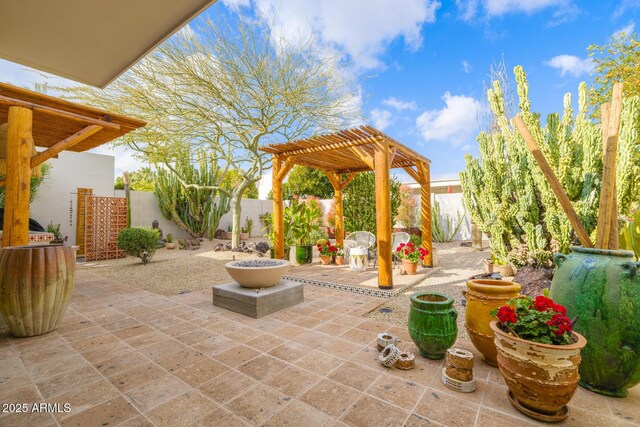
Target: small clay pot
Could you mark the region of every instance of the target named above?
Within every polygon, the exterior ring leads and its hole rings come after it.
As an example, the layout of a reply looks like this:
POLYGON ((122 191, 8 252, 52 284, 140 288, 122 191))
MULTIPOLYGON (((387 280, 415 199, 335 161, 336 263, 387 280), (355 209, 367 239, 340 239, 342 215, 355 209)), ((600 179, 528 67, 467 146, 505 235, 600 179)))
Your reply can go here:
POLYGON ((377 343, 378 351, 381 351, 390 344, 397 345, 398 341, 398 337, 392 334, 385 332, 383 333, 378 334, 377 339, 377 343))
POLYGON ((344 265, 344 256, 336 256, 335 259, 335 264, 338 265, 344 265))
POLYGON ((330 265, 331 263, 331 256, 320 255, 321 266, 322 265, 330 265))
POLYGON ((445 356, 445 367, 447 376, 459 381, 467 382, 473 380, 473 366, 474 362, 473 354, 468 351, 456 348, 447 349, 445 356))
POLYGON ((176 245, 175 241, 170 243, 166 243, 165 248, 171 250, 171 249, 175 249, 176 245))
POLYGON ((417 272, 418 262, 411 262, 407 260, 402 260, 402 268, 405 274, 410 275, 415 275, 417 272))
POLYGON ((401 370, 409 370, 415 368, 415 355, 410 352, 401 352, 399 358, 399 360, 395 363, 394 367, 401 370))
POLYGON ((379 361, 385 366, 390 368, 393 367, 400 358, 401 351, 394 345, 390 344, 382 350, 379 356, 379 361))

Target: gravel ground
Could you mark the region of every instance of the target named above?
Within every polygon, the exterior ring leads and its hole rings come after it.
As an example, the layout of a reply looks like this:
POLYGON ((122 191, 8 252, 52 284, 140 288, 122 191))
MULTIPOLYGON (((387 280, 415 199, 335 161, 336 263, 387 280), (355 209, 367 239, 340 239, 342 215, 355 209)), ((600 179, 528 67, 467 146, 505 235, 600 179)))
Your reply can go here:
POLYGON ((466 281, 472 276, 483 272, 483 259, 489 257, 489 250, 477 251, 469 247, 461 247, 459 241, 442 244, 433 244, 437 252, 437 270, 423 281, 403 292, 367 315, 369 317, 391 322, 404 326, 407 324, 410 302, 410 296, 416 292, 425 291, 447 294, 455 299, 455 307, 458 313, 457 322, 458 322, 459 338, 468 338, 464 324, 465 308, 462 290, 466 288, 466 281))
MULTIPOLYGON (((247 254, 228 251, 214 252, 213 247, 218 243, 227 243, 228 240, 214 240, 210 241, 204 240, 199 250, 191 251, 174 249, 170 250, 164 248, 158 249, 150 263, 144 266, 138 258, 129 257, 114 260, 91 262, 78 264, 78 268, 89 269, 93 272, 121 283, 163 295, 171 295, 208 288, 213 285, 232 281, 223 266, 227 262, 236 259, 258 259, 257 254, 247 254)), ((255 238, 251 241, 265 241, 265 239, 255 238)))

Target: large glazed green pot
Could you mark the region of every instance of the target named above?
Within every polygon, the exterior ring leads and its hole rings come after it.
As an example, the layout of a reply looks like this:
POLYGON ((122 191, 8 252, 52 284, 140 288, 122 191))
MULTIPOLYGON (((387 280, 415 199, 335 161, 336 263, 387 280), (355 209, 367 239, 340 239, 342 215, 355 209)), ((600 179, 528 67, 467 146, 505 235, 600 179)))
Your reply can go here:
POLYGON ((422 292, 411 295, 411 304, 408 324, 410 336, 419 350, 421 355, 430 359, 442 359, 449 348, 454 344, 457 337, 457 312, 453 306, 454 300, 445 294, 422 292))
POLYGON ((550 295, 553 300, 567 307, 568 314, 573 320, 577 315, 577 322, 573 329, 585 337, 588 343, 582 351, 582 362, 580 366, 580 385, 595 392, 609 396, 623 397, 627 395, 627 389, 640 382, 640 277, 638 270, 640 263, 634 262, 633 253, 628 251, 595 249, 579 247, 572 247, 573 252, 568 255, 556 254, 553 259, 558 268, 552 282, 550 295))
POLYGON ((313 259, 313 245, 299 245, 295 247, 295 252, 296 262, 299 264, 311 263, 313 259))

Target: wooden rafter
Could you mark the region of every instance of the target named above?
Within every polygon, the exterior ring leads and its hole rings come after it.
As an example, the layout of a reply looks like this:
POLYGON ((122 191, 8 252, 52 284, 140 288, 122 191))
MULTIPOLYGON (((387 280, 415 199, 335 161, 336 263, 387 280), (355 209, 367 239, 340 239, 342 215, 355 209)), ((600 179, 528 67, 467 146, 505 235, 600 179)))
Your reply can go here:
POLYGON ((62 151, 68 149, 92 135, 103 129, 103 127, 98 125, 90 125, 57 143, 45 150, 37 154, 31 158, 31 167, 34 168, 47 160, 55 156, 62 151))
POLYGON ((296 157, 292 156, 291 157, 287 157, 285 161, 278 172, 276 177, 281 182, 295 164, 295 158, 296 157))
POLYGON ((363 149, 363 148, 356 146, 352 147, 350 147, 350 151, 369 167, 369 168, 374 169, 374 161, 373 156, 363 149))
POLYGON ((422 182, 422 180, 418 172, 410 166, 406 167, 403 167, 403 170, 409 174, 416 182, 416 183, 421 184, 422 182))

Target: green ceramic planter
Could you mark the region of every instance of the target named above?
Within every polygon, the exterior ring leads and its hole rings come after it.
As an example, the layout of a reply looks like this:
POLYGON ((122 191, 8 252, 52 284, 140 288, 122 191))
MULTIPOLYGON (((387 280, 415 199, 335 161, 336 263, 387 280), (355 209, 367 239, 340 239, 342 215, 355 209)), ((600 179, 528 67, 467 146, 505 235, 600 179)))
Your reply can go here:
POLYGON ((638 271, 640 264, 634 261, 633 252, 572 247, 573 252, 568 255, 556 254, 554 258, 557 268, 551 287, 551 298, 567 307, 567 312, 572 319, 577 316, 577 322, 573 329, 585 337, 588 343, 582 351, 582 362, 580 366, 580 385, 597 393, 609 396, 623 397, 627 395, 627 390, 640 382, 640 275, 638 271))
POLYGON ((311 263, 313 259, 313 245, 300 245, 295 247, 295 252, 296 262, 299 264, 311 263))
MULTIPOLYGON (((290 247, 286 247, 285 246, 283 259, 289 261, 290 259, 290 247)), ((270 258, 273 259, 275 258, 275 250, 272 246, 270 249, 270 258)))
POLYGON ((408 324, 410 336, 419 350, 421 355, 430 359, 442 359, 449 348, 455 343, 457 336, 457 312, 453 306, 454 300, 445 294, 424 292, 420 292, 411 296, 411 304, 408 324))

